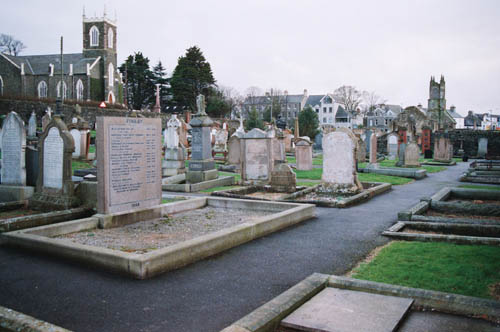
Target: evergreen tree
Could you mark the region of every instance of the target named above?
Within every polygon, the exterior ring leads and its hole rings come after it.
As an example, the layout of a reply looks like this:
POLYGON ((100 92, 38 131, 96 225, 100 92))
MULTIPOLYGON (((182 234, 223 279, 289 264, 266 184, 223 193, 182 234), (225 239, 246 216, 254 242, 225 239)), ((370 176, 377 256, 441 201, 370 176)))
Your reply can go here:
POLYGON ((217 118, 222 118, 226 116, 232 110, 222 91, 214 88, 210 88, 208 94, 206 110, 207 114, 212 117, 217 118))
POLYGON ((143 56, 142 52, 138 52, 133 55, 130 55, 126 60, 119 68, 120 72, 124 75, 125 79, 124 87, 127 97, 127 103, 129 107, 138 110, 142 109, 150 105, 152 100, 154 100, 155 87, 154 84, 154 77, 153 73, 149 68, 149 59, 143 56))
MULTIPOLYGON (((164 108, 166 105, 168 97, 168 92, 167 85, 168 81, 166 71, 161 62, 162 61, 158 61, 158 63, 154 66, 152 70, 153 78, 153 82, 156 86, 156 84, 160 84, 160 99, 162 108, 164 108)), ((155 98, 155 94, 153 94, 153 100, 151 100, 151 104, 154 104, 156 102, 155 98)), ((156 87, 154 91, 156 92, 156 87)))
POLYGON ((186 50, 186 55, 179 58, 178 63, 170 79, 171 91, 172 96, 175 103, 181 106, 187 106, 192 110, 196 112, 196 97, 200 94, 204 94, 208 98, 210 91, 210 87, 215 84, 215 82, 210 65, 206 60, 202 52, 196 45, 186 50))
POLYGON ((248 119, 247 119, 245 127, 246 131, 250 131, 254 128, 264 129, 264 125, 262 119, 260 119, 258 111, 253 107, 252 107, 249 113, 248 119))
POLYGON ((317 113, 309 106, 302 110, 299 114, 298 123, 299 121, 299 130, 300 136, 308 136, 312 141, 315 137, 319 132, 319 122, 317 113))

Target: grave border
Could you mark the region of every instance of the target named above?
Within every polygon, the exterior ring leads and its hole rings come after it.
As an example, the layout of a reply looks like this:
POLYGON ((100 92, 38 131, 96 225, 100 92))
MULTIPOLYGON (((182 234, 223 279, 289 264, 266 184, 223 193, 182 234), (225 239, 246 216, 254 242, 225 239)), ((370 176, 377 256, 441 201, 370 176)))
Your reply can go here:
POLYGON ((256 201, 226 198, 201 197, 182 201, 163 204, 148 208, 107 215, 95 215, 91 217, 57 224, 0 234, 1 242, 10 246, 21 247, 75 260, 103 268, 117 271, 139 279, 146 279, 165 272, 176 269, 271 233, 311 218, 315 215, 315 205, 277 202, 256 201), (117 250, 78 244, 73 242, 48 237, 91 229, 115 227, 136 222, 148 218, 156 218, 166 214, 200 208, 207 205, 225 207, 267 210, 274 213, 228 228, 160 249, 144 254, 127 253, 117 250))

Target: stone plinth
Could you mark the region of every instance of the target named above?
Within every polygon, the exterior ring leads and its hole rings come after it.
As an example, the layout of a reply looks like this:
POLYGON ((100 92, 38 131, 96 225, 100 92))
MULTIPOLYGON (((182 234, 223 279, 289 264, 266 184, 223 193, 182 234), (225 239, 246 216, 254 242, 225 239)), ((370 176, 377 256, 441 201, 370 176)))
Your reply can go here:
POLYGON ((289 165, 283 163, 276 165, 271 174, 271 182, 270 184, 273 191, 277 192, 281 192, 292 193, 296 191, 296 174, 292 170, 289 165))
POLYGON ((357 177, 356 168, 355 152, 356 138, 350 130, 342 128, 338 130, 324 135, 322 144, 323 148, 323 162, 322 187, 318 190, 328 193, 333 193, 341 191, 348 193, 356 193, 362 190, 362 186, 357 177))
POLYGON ((55 115, 40 136, 38 148, 39 156, 39 170, 38 174, 36 192, 30 201, 30 205, 35 208, 44 210, 59 209, 67 209, 78 205, 79 201, 74 194, 74 185, 72 179, 72 154, 74 150, 74 141, 64 122, 59 116, 55 115))
POLYGON ((404 166, 411 167, 420 167, 419 159, 420 155, 420 149, 417 143, 416 142, 412 142, 407 145, 405 153, 404 162, 404 166))
POLYGON ((106 117, 97 117, 97 158, 99 162, 97 166, 98 188, 97 194, 98 212, 104 214, 147 208, 161 203, 161 119, 106 117))
POLYGON ((309 137, 301 137, 295 141, 296 146, 295 150, 296 160, 296 170, 313 170, 312 157, 312 144, 309 137))
POLYGON ((186 181, 189 183, 196 183, 216 179, 217 177, 217 171, 215 168, 215 162, 212 156, 212 149, 210 132, 213 122, 207 115, 198 115, 191 120, 190 125, 192 127, 191 158, 189 162, 189 167, 186 173, 186 181))
POLYGON ((162 175, 167 177, 185 173, 186 172, 185 163, 186 151, 182 146, 177 148, 167 148, 165 151, 165 159, 163 163, 163 173, 162 175))
POLYGON ((241 159, 242 163, 241 175, 242 181, 256 183, 258 182, 263 183, 267 183, 270 179, 270 175, 274 165, 272 150, 272 143, 271 138, 268 137, 264 131, 254 128, 242 137, 241 151, 242 153, 241 159))

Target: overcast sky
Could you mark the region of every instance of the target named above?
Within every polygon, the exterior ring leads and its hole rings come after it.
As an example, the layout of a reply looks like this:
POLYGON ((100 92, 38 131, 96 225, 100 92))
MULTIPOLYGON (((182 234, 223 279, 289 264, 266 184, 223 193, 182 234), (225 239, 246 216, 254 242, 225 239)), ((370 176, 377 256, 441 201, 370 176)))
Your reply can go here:
POLYGON ((465 114, 469 111, 500 113, 500 0, 415 0, 339 1, 253 0, 249 1, 231 0, 190 1, 114 0, 105 1, 91 0, 52 1, 22 0, 18 1, 2 1, 1 32, 13 35, 28 46, 22 55, 58 53, 60 35, 65 37, 65 53, 79 53, 82 49, 82 9, 85 5, 87 16, 102 15, 105 3, 108 17, 114 18, 116 10, 118 21, 118 60, 120 65, 128 55, 141 51, 154 64, 160 59, 170 75, 180 57, 189 46, 198 45, 211 65, 217 83, 235 88, 242 93, 250 86, 288 90, 289 94, 300 94, 307 88, 310 95, 331 92, 341 85, 353 85, 362 90, 375 91, 390 103, 408 106, 420 103, 427 105, 430 75, 445 75, 447 106, 455 105, 460 114, 465 114))

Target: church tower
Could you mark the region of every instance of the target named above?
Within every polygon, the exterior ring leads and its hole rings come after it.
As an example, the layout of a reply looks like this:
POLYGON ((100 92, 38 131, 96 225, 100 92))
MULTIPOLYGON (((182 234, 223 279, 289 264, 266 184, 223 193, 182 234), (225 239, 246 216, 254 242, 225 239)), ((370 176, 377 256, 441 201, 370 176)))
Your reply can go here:
POLYGON ((102 100, 113 103, 117 101, 120 82, 117 66, 117 49, 116 45, 117 37, 117 31, 116 20, 109 19, 104 12, 102 17, 87 17, 84 11, 83 16, 83 54, 85 58, 101 58, 98 62, 99 69, 91 68, 92 72, 88 73, 92 78, 100 80, 99 87, 94 89, 102 92, 102 100))
POLYGON ((433 119, 439 121, 441 126, 443 118, 443 114, 446 110, 445 87, 445 80, 442 74, 440 80, 438 83, 432 75, 431 78, 429 89, 428 109, 427 113, 433 119))

